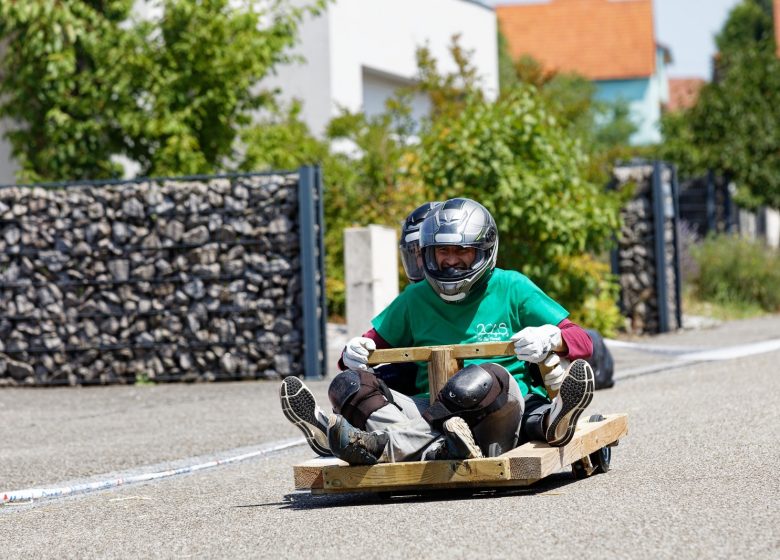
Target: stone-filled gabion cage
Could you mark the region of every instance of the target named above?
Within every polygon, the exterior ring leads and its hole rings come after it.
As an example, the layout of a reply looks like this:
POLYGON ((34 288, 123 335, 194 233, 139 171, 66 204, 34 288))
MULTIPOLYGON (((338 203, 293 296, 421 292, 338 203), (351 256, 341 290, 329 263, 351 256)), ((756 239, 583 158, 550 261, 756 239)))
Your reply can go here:
POLYGON ((634 333, 661 333, 682 327, 679 222, 679 203, 675 169, 670 165, 658 161, 619 166, 613 170, 613 187, 620 189, 630 184, 635 188, 633 198, 622 208, 621 215, 623 223, 618 241, 618 248, 613 254, 613 272, 618 275, 621 288, 621 308, 629 323, 629 330, 634 333))
POLYGON ((36 385, 132 383, 140 380, 183 381, 271 378, 304 373, 313 378, 323 375, 325 319, 323 263, 322 192, 319 168, 308 167, 292 172, 42 186, 13 186, 0 188, 0 385, 36 385))

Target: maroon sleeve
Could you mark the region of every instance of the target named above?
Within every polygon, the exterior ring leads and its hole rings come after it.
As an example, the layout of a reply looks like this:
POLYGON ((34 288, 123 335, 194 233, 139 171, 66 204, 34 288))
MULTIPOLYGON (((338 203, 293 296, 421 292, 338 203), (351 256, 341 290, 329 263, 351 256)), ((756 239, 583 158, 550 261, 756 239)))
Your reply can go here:
MULTIPOLYGON (((379 335, 377 331, 373 328, 360 336, 371 339, 376 343, 376 349, 386 349, 391 347, 391 345, 379 335)), ((346 348, 342 350, 342 352, 338 364, 339 369, 343 371, 347 369, 343 361, 343 355, 346 348)))
POLYGON ((585 330, 578 325, 565 318, 557 325, 560 329, 562 338, 568 349, 568 353, 562 357, 570 360, 591 358, 593 349, 592 340, 585 330))

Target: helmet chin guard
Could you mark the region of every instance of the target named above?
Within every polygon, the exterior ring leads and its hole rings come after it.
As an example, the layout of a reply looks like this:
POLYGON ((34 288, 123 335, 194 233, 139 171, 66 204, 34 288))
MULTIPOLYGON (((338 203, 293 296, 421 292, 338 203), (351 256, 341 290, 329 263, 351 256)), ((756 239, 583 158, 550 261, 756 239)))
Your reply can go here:
POLYGON ((496 265, 498 245, 498 233, 494 219, 485 207, 471 199, 457 198, 447 201, 430 213, 420 228, 420 247, 422 251, 424 276, 434 290, 444 301, 452 303, 461 301, 489 278, 496 265), (440 269, 437 262, 435 248, 443 246, 467 247, 476 249, 475 259, 468 268, 450 268, 440 269))

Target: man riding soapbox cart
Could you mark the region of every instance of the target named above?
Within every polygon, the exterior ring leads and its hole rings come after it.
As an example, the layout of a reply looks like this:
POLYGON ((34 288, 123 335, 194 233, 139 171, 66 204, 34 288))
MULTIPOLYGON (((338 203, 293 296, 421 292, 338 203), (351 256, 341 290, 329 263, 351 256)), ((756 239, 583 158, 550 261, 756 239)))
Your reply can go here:
POLYGON ((503 488, 529 485, 570 465, 577 479, 610 469, 611 449, 627 431, 626 414, 594 415, 577 423, 594 394, 594 373, 588 361, 593 343, 584 330, 568 319, 568 312, 521 273, 495 268, 499 236, 492 215, 476 201, 461 198, 422 206, 409 215, 402 229, 401 250, 403 265, 412 283, 372 322, 374 328, 348 342, 339 363, 343 371, 332 380, 328 393, 334 414, 327 414, 316 403, 310 390, 296 377, 285 378, 279 391, 284 415, 303 432, 310 447, 322 457, 294 466, 295 487, 318 494, 353 492, 404 493, 453 488, 503 488))

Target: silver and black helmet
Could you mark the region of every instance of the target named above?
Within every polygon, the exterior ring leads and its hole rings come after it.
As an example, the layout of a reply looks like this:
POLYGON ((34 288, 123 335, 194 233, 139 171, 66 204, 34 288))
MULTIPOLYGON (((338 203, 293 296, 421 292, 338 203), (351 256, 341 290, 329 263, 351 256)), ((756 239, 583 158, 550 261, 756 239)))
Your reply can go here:
POLYGON ((401 231, 401 236, 399 245, 402 263, 406 274, 409 280, 416 283, 424 279, 423 269, 421 262, 419 245, 420 229, 421 225, 424 220, 431 212, 441 204, 441 202, 428 202, 413 210, 406 218, 402 224, 401 231))
POLYGON ((498 248, 498 234, 495 222, 489 211, 482 205, 472 200, 464 198, 454 198, 446 201, 429 214, 420 228, 420 245, 422 252, 425 277, 436 293, 446 302, 457 302, 462 300, 478 286, 487 281, 495 268, 498 248), (476 250, 475 261, 467 268, 448 268, 440 270, 437 263, 435 251, 436 246, 449 246, 472 247, 476 250))

